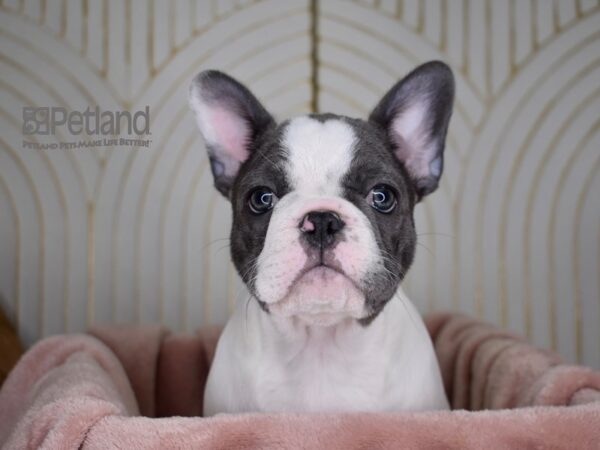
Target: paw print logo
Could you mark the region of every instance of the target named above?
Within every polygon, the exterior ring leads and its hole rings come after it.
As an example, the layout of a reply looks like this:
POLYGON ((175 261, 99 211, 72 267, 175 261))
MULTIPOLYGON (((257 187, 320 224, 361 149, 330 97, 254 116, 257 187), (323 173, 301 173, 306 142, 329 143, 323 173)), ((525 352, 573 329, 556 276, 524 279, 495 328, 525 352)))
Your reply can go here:
POLYGON ((23 112, 23 122, 22 131, 24 135, 32 135, 36 134, 45 135, 49 135, 50 115, 49 107, 23 107, 22 114, 23 112))

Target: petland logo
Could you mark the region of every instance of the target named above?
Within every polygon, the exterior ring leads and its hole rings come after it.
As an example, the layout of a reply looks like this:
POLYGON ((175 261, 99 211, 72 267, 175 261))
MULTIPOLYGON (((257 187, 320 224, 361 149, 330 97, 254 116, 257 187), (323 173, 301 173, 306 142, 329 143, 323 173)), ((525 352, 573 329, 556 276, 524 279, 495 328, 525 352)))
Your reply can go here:
POLYGON ((63 107, 22 107, 23 120, 22 131, 24 136, 62 136, 69 135, 74 136, 101 137, 99 139, 76 141, 29 142, 24 140, 22 145, 26 148, 47 149, 71 149, 87 147, 115 146, 120 145, 149 147, 151 140, 139 138, 150 135, 150 109, 147 105, 144 110, 140 110, 133 113, 129 111, 101 111, 98 105, 93 110, 89 107, 82 111, 73 110, 69 111, 63 107), (133 139, 118 137, 123 134, 137 137, 133 139))

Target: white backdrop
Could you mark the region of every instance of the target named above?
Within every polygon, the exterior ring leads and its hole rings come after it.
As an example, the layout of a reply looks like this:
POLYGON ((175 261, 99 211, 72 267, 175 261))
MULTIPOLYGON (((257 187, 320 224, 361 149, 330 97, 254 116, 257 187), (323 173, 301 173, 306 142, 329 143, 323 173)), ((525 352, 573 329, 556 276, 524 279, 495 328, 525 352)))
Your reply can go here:
POLYGON ((230 217, 228 204, 215 193, 202 144, 185 101, 190 78, 201 69, 221 68, 246 83, 280 119, 315 109, 364 116, 388 87, 419 62, 441 58, 453 66, 457 79, 457 101, 450 129, 441 189, 416 209, 420 241, 417 260, 406 282, 406 290, 421 311, 459 309, 525 334, 539 344, 557 349, 569 360, 600 367, 600 10, 597 0, 451 0, 358 2, 335 0, 249 1, 3 0, 0 9, 0 301, 27 344, 49 334, 83 330, 92 322, 160 323, 177 330, 191 330, 203 324, 224 322, 237 296, 246 295, 229 261, 227 239, 230 217), (150 105, 152 144, 149 148, 122 147, 70 150, 35 150, 22 148, 22 106, 63 106, 77 110, 97 105, 105 109, 137 110, 150 105))

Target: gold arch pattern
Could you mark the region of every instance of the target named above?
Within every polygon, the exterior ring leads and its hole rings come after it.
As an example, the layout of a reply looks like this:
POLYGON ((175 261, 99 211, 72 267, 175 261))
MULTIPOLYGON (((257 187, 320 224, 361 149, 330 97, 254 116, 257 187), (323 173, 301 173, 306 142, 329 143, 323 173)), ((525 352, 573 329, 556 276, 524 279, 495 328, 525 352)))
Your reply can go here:
MULTIPOLYGON (((174 329, 192 329, 202 324, 223 322, 235 303, 248 295, 228 259, 229 212, 227 203, 214 192, 201 141, 186 106, 186 85, 200 68, 217 67, 245 81, 280 118, 314 110, 365 115, 386 88, 416 64, 429 59, 446 59, 456 71, 458 93, 454 118, 449 132, 445 176, 439 191, 415 212, 420 235, 416 262, 405 284, 420 310, 459 309, 524 333, 537 343, 561 350, 567 358, 600 368, 600 332, 588 318, 600 318, 600 285, 589 273, 600 273, 600 227, 592 190, 599 187, 597 145, 600 124, 588 117, 599 112, 600 7, 597 0, 451 0, 341 0, 123 1, 1 0, 0 5, 0 85, 2 137, 0 155, 0 192, 13 239, 0 251, 0 267, 14 267, 14 276, 1 278, 0 297, 27 344, 51 333, 84 330, 92 321, 159 322, 174 329), (152 114, 151 147, 43 152, 23 149, 20 134, 21 106, 63 105, 74 109, 96 104, 106 109, 140 109, 149 104, 152 114)), ((57 134, 57 143, 69 137, 57 134)))

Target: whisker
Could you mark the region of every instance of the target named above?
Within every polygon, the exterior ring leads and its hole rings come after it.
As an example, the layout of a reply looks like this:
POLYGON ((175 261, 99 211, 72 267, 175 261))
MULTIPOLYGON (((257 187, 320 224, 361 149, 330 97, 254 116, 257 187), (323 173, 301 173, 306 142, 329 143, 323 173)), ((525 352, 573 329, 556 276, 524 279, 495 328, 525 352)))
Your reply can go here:
POLYGON ((417 245, 423 248, 429 253, 431 257, 435 260, 435 256, 434 254, 428 247, 421 243, 417 241, 417 245))
POLYGON ((214 252, 214 256, 215 256, 220 252, 225 249, 230 248, 230 244, 227 244, 223 246, 218 249, 214 252))
POLYGON ((408 308, 403 297, 401 296, 400 295, 400 300, 411 321, 414 327, 415 326, 416 328, 416 324, 413 317, 408 308))
POLYGON ((274 169, 279 169, 279 166, 273 161, 264 154, 264 152, 261 152, 257 154, 260 156, 272 165, 274 169))
POLYGON ((212 241, 204 245, 200 250, 203 251, 208 247, 222 241, 228 241, 231 239, 227 237, 228 238, 221 238, 215 239, 212 241))
POLYGON ((455 236, 450 234, 445 233, 433 232, 428 232, 424 233, 417 233, 417 236, 441 236, 451 238, 455 238, 455 236))

